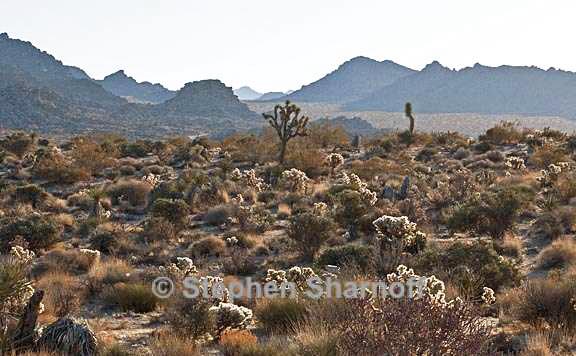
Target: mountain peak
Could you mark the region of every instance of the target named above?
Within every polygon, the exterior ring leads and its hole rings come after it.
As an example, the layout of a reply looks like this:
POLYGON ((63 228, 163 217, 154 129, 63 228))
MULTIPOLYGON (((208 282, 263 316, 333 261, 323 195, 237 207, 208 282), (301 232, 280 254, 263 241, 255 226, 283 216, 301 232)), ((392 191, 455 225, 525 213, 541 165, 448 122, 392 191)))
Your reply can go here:
POLYGON ((439 71, 437 70, 449 71, 450 69, 446 67, 445 67, 436 60, 434 60, 434 61, 426 65, 422 70, 423 72, 428 71, 439 71))
POLYGON ((241 100, 255 100, 262 96, 262 93, 260 93, 254 90, 248 86, 242 86, 242 87, 235 89, 234 90, 234 94, 241 100))

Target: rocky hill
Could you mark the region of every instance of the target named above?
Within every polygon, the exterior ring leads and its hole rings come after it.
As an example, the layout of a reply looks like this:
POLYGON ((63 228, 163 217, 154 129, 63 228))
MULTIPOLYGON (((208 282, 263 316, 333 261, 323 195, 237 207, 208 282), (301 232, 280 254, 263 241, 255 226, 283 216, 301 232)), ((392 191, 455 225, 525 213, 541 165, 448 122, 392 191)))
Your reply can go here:
POLYGON ((123 69, 105 77, 103 80, 99 81, 100 85, 109 92, 117 96, 122 97, 131 102, 150 103, 155 104, 164 102, 174 97, 175 96, 175 92, 168 90, 160 84, 153 84, 149 82, 138 82, 133 78, 125 74, 123 69))
POLYGON ((189 83, 179 90, 175 97, 156 107, 155 110, 160 113, 172 117, 195 117, 218 118, 254 119, 259 115, 249 110, 248 106, 239 100, 230 87, 226 87, 220 80, 203 80, 189 83))
POLYGON ((317 81, 303 87, 287 96, 286 99, 297 102, 317 102, 344 103, 360 99, 371 93, 388 85, 405 76, 415 73, 416 71, 387 60, 381 62, 365 57, 356 57, 344 63, 336 70, 317 81))

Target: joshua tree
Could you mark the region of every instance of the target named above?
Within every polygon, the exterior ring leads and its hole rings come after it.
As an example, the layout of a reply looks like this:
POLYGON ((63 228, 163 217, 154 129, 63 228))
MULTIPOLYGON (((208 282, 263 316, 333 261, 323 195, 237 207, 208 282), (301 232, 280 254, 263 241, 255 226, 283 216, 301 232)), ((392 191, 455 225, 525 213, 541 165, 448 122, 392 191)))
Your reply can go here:
POLYGON ((284 163, 286 148, 289 141, 291 139, 298 136, 305 136, 307 133, 306 126, 309 120, 307 116, 300 117, 300 108, 294 104, 291 104, 290 101, 286 101, 285 105, 276 105, 272 114, 263 113, 263 116, 276 131, 280 141, 280 151, 278 160, 280 164, 284 163))
POLYGON ((412 106, 410 102, 407 102, 405 105, 405 116, 409 119, 410 123, 409 131, 411 136, 412 136, 414 132, 415 120, 412 110, 412 106))

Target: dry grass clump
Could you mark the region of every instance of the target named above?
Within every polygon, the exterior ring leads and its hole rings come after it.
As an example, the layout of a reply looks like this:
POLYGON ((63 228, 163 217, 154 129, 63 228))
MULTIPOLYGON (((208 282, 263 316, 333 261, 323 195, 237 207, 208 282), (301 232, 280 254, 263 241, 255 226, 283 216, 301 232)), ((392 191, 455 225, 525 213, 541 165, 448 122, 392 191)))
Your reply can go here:
POLYGON ((275 299, 262 300, 258 303, 254 311, 257 319, 261 327, 269 333, 280 333, 293 332, 294 327, 300 322, 305 320, 308 315, 308 304, 300 300, 289 298, 273 298, 275 299))
POLYGON ((198 347, 193 341, 171 335, 162 335, 152 340, 151 347, 150 346, 152 356, 200 356, 201 353, 198 347))
POLYGON ((90 269, 97 261, 93 256, 83 253, 79 250, 65 250, 60 248, 58 249, 54 249, 50 251, 42 257, 35 268, 35 273, 58 272, 58 271, 73 274, 82 274, 88 272, 90 269))
POLYGON ((253 335, 250 331, 246 330, 233 330, 223 333, 219 341, 220 349, 225 356, 234 356, 241 355, 246 352, 244 350, 248 348, 253 347, 257 344, 257 337, 253 335))
POLYGON ((40 279, 37 283, 37 288, 45 291, 43 302, 45 306, 46 310, 49 314, 59 318, 74 315, 79 311, 84 292, 84 288, 79 279, 68 274, 59 272, 51 272, 40 279))
POLYGON ((131 266, 124 260, 117 258, 109 258, 94 265, 93 265, 89 271, 87 280, 89 289, 93 293, 99 293, 107 286, 111 286, 120 283, 125 283, 131 280, 134 275, 134 268, 131 266))
POLYGON ((576 264, 576 241, 572 238, 565 238, 554 241, 548 246, 542 250, 538 256, 538 263, 539 267, 548 269, 551 268, 561 268, 576 264))
POLYGON ((510 301, 504 310, 519 320, 535 326, 545 324, 556 329, 572 330, 576 325, 576 311, 574 308, 574 297, 576 294, 576 279, 565 276, 569 278, 556 277, 533 280, 520 287, 509 292, 510 296, 508 298, 510 301))
POLYGON ((150 285, 151 284, 129 283, 118 283, 104 290, 104 301, 109 304, 118 307, 123 311, 131 311, 139 313, 147 313, 155 310, 159 304, 159 299, 154 294, 150 285))

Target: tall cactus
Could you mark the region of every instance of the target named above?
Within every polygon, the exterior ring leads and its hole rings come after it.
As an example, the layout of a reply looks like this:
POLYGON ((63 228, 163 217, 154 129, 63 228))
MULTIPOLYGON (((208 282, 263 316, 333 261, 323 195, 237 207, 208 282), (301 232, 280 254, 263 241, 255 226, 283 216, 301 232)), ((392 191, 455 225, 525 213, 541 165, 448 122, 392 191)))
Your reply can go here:
POLYGON ((306 126, 309 120, 307 116, 300 117, 300 108, 294 104, 290 103, 290 101, 286 101, 285 105, 277 105, 275 106, 272 114, 262 113, 263 116, 276 131, 280 141, 280 148, 278 160, 280 164, 284 163, 287 144, 293 138, 299 136, 307 136, 307 131, 306 126))
POLYGON ((405 116, 409 119, 410 123, 409 131, 411 136, 413 135, 414 131, 415 123, 415 119, 413 115, 412 108, 412 106, 410 102, 407 102, 405 105, 405 116))

